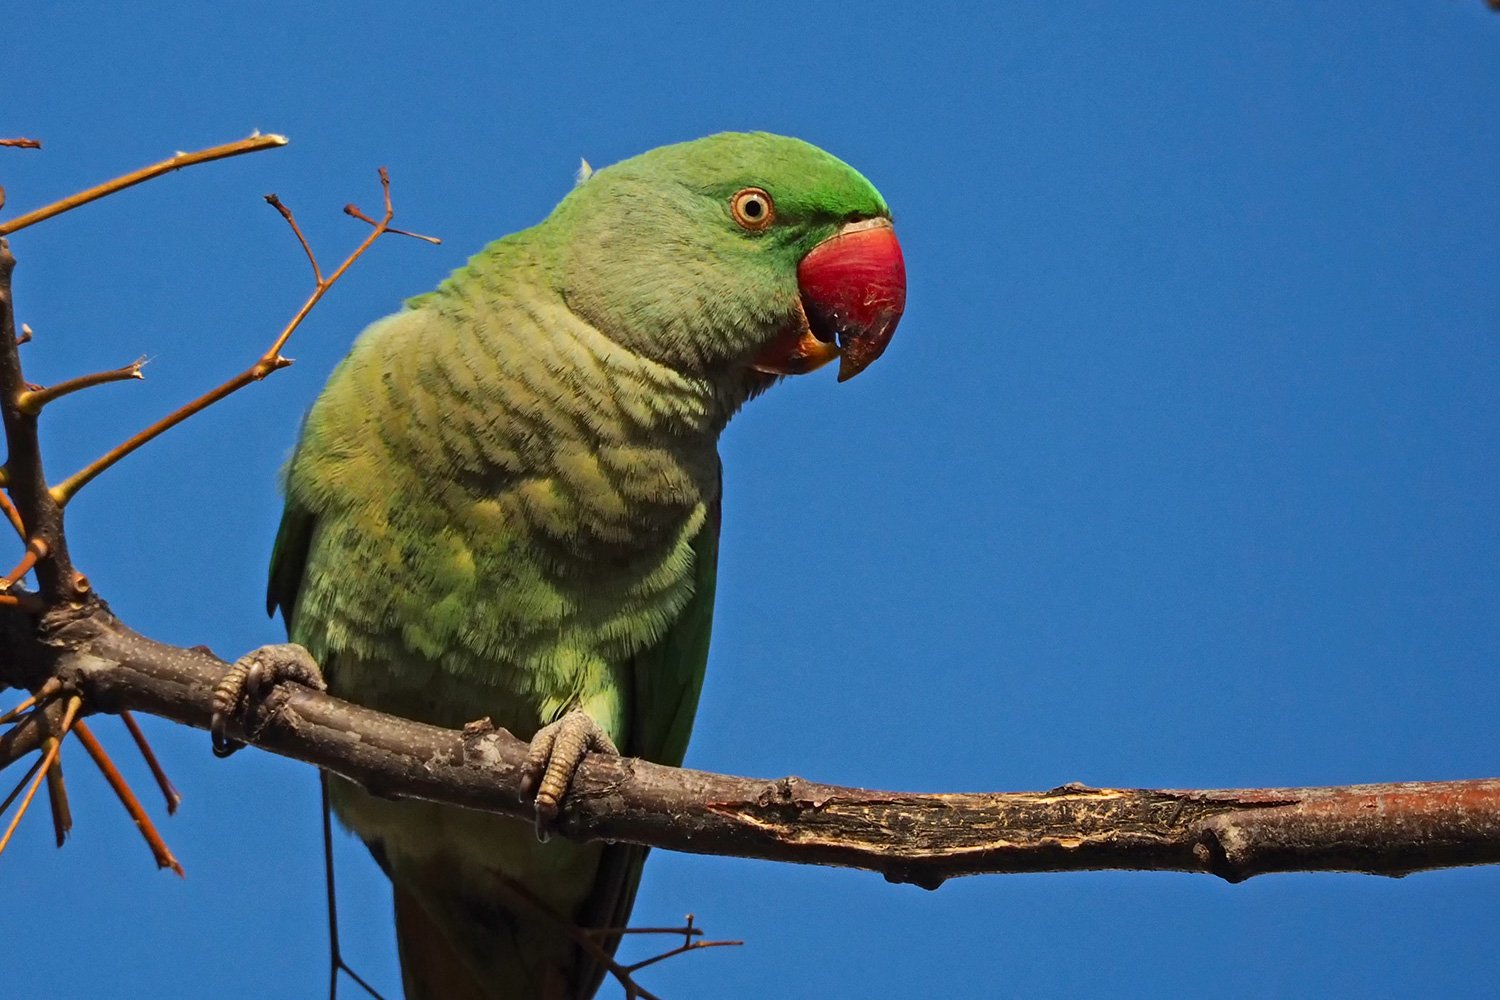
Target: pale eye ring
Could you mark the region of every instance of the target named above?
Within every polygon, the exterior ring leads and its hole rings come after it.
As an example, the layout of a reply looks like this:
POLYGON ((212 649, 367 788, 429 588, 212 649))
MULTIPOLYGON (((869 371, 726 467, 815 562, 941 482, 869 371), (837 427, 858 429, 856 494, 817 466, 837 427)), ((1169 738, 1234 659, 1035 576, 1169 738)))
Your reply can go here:
POLYGON ((774 221, 775 211, 771 197, 765 190, 751 187, 741 190, 731 198, 730 209, 735 222, 743 228, 752 231, 764 230, 774 221))

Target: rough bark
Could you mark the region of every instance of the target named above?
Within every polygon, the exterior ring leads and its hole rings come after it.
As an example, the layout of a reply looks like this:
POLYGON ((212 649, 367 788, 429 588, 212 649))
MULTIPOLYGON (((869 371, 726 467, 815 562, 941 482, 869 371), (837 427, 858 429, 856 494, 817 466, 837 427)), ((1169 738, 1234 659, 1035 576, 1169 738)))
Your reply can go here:
MULTIPOLYGON (((1097 789, 1075 784, 1037 793, 911 794, 822 785, 797 778, 751 779, 667 767, 638 760, 591 755, 574 778, 558 828, 570 838, 627 841, 678 851, 859 868, 881 872, 890 880, 934 888, 949 877, 985 873, 1118 869, 1206 872, 1234 881, 1275 871, 1355 871, 1397 876, 1424 869, 1500 862, 1500 779, 1319 788, 1216 790, 1097 789)), ((260 705, 230 733, 264 749, 341 773, 381 795, 421 798, 529 819, 532 807, 519 790, 525 743, 481 721, 457 732, 389 716, 301 687, 287 686, 260 705)), ((83 696, 90 711, 143 711, 206 730, 213 687, 228 665, 206 651, 156 643, 129 630, 100 603, 50 614, 27 636, 19 614, 10 614, 0 679, 29 688, 52 675, 83 696)), ((39 726, 22 726, 0 742, 0 767, 35 747, 39 726)))

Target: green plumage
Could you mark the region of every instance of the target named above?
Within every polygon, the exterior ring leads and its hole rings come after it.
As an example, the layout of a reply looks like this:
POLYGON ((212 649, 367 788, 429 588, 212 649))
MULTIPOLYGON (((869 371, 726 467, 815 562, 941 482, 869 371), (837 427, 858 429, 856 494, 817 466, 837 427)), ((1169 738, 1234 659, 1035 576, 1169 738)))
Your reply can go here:
MULTIPOLYGON (((888 214, 883 200, 857 172, 804 142, 761 134, 732 134, 659 149, 593 174, 540 225, 491 244, 437 289, 367 329, 330 379, 307 418, 286 478, 286 509, 272 561, 269 599, 322 666, 333 693, 384 711, 452 728, 485 716, 523 738, 576 707, 594 717, 625 754, 678 765, 686 749, 706 661, 716 568, 720 479, 717 436, 738 407, 773 381, 748 364, 798 314, 797 260, 847 219, 888 214), (754 185, 775 197, 777 225, 758 233, 736 226, 728 208, 733 192, 754 185)), ((601 974, 566 938, 513 903, 506 880, 520 882, 564 916, 584 926, 624 926, 646 852, 637 848, 538 841, 527 823, 420 802, 381 800, 341 780, 334 785, 337 814, 369 845, 395 883, 407 997, 576 998, 591 996, 601 974), (459 980, 444 979, 430 968, 457 956, 459 980)))

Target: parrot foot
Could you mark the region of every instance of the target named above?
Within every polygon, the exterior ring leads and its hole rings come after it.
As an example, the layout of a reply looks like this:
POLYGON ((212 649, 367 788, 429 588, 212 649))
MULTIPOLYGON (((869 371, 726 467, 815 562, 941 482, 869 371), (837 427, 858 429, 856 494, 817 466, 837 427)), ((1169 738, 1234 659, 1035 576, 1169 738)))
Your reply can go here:
POLYGON ((277 685, 290 681, 321 691, 326 690, 326 684, 318 666, 306 649, 296 644, 289 643, 263 646, 238 659, 216 686, 212 695, 213 710, 209 727, 215 756, 226 757, 242 748, 245 744, 226 735, 226 725, 231 718, 240 717, 254 703, 273 696, 277 685))
POLYGON ((581 710, 575 709, 537 732, 531 741, 527 760, 523 767, 522 785, 524 794, 534 794, 537 837, 544 842, 548 839, 548 829, 557 818, 560 802, 585 754, 589 752, 600 752, 618 756, 619 752, 608 735, 593 718, 581 710))

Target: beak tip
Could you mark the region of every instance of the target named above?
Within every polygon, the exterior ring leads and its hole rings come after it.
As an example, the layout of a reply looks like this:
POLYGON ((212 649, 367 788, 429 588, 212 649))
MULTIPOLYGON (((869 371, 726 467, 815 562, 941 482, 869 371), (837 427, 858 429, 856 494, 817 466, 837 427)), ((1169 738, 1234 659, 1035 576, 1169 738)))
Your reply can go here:
POLYGON ((798 281, 806 316, 829 332, 836 331, 841 355, 838 382, 844 382, 859 374, 883 353, 904 310, 906 294, 905 268, 900 246, 888 219, 878 218, 850 223, 812 249, 798 264, 798 281))

